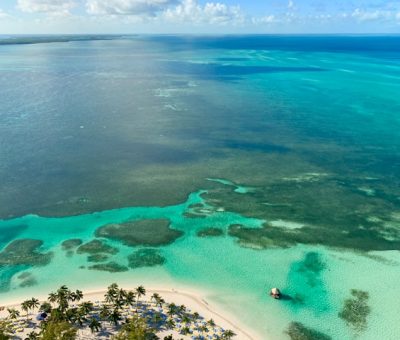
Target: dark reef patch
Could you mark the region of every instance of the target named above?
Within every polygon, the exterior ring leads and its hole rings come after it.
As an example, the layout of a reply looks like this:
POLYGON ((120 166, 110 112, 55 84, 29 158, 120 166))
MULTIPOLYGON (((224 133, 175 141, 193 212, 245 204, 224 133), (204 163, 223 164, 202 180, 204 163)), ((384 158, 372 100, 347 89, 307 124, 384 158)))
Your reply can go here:
POLYGON ((43 266, 48 264, 51 260, 53 254, 50 252, 46 253, 42 253, 37 250, 43 245, 43 241, 39 240, 29 239, 19 239, 12 242, 4 248, 2 252, 0 252, 0 265, 7 266, 25 265, 32 266, 43 266))
POLYGON ((76 248, 81 245, 82 245, 83 241, 80 239, 71 239, 63 241, 61 245, 63 250, 71 250, 76 248))
POLYGON ((288 247, 298 244, 324 245, 331 247, 367 252, 371 251, 400 250, 400 234, 397 229, 389 226, 396 223, 392 213, 400 208, 400 200, 392 198, 398 194, 394 186, 390 186, 382 180, 374 181, 373 189, 381 195, 369 196, 354 188, 371 187, 370 179, 361 177, 355 178, 347 176, 341 177, 326 173, 310 172, 300 172, 295 175, 286 174, 279 178, 271 176, 269 183, 258 184, 250 182, 249 185, 256 186, 258 190, 250 195, 242 195, 239 201, 227 188, 212 188, 202 195, 207 204, 213 205, 213 201, 224 202, 224 209, 249 217, 263 219, 268 221, 281 220, 296 222, 304 227, 295 229, 291 228, 278 227, 265 223, 264 227, 259 229, 249 228, 233 228, 230 233, 239 239, 241 245, 257 248, 288 247))
POLYGON ((153 249, 140 249, 136 251, 132 254, 128 256, 129 266, 132 269, 144 267, 150 267, 162 265, 166 262, 165 258, 158 249, 153 249))
POLYGON ((174 242, 178 238, 183 235, 182 231, 175 230, 170 228, 170 221, 167 219, 147 219, 143 220, 135 221, 119 224, 111 224, 103 226, 97 229, 95 233, 96 237, 102 237, 119 241, 126 245, 131 247, 140 245, 149 246, 157 246, 166 245, 174 242))
POLYGON ((229 235, 238 238, 240 244, 244 246, 261 248, 282 247, 289 247, 298 244, 302 244, 323 245, 338 248, 344 248, 368 252, 366 251, 400 250, 400 241, 391 241, 382 237, 378 231, 370 229, 360 228, 350 231, 341 230, 340 228, 319 228, 307 226, 296 229, 289 229, 264 226, 261 228, 248 228, 240 226, 231 226, 229 229, 229 235))
POLYGON ((320 273, 326 268, 326 264, 322 261, 321 257, 318 253, 314 252, 308 252, 305 256, 304 261, 300 262, 298 266, 297 271, 305 276, 307 280, 307 282, 311 287, 315 287, 319 283, 320 279, 320 273))
POLYGON ((292 322, 289 326, 287 331, 286 332, 289 336, 291 340, 330 340, 333 339, 329 336, 323 333, 311 328, 306 327, 302 323, 298 322, 292 322))
POLYGON ((199 237, 216 237, 223 236, 225 231, 219 228, 211 227, 209 228, 205 228, 197 231, 196 235, 199 237))
POLYGON ((30 276, 30 277, 23 280, 22 281, 19 285, 19 287, 23 288, 26 287, 31 287, 37 285, 38 282, 37 281, 33 276, 30 276))
POLYGON ((88 262, 102 262, 107 261, 109 257, 105 254, 99 253, 97 254, 93 254, 88 256, 87 259, 88 262))
POLYGON ((98 253, 114 254, 118 253, 118 249, 107 244, 99 240, 93 240, 91 241, 81 245, 77 250, 78 255, 79 254, 85 254, 83 253, 90 254, 100 254, 98 253))
POLYGON ((97 264, 87 267, 91 270, 94 270, 112 272, 123 272, 128 271, 128 267, 119 264, 115 262, 112 261, 107 263, 101 264, 97 264))
POLYGON ((371 311, 370 307, 368 305, 369 293, 361 290, 352 289, 351 292, 352 297, 345 300, 344 305, 342 309, 338 315, 345 321, 347 325, 354 329, 358 333, 364 331, 367 327, 367 318, 371 311))

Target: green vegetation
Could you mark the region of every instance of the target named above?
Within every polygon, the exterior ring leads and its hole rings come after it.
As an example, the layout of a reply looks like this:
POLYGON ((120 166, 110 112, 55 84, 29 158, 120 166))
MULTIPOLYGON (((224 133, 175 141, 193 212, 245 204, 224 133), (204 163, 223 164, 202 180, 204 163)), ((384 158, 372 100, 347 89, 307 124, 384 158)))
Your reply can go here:
POLYGON ((136 315, 128 320, 122 327, 121 331, 113 338, 116 340, 141 340, 141 339, 145 340, 160 339, 156 335, 154 331, 148 326, 145 319, 141 317, 136 315))
POLYGON ((155 266, 162 265, 165 263, 166 259, 161 254, 159 250, 155 249, 147 248, 149 249, 140 249, 128 256, 129 266, 129 267, 133 269, 143 267, 150 267, 155 266))
POLYGON ((224 231, 222 230, 223 229, 210 227, 211 228, 208 228, 202 229, 197 232, 197 236, 200 237, 217 237, 222 236, 224 235, 224 231))
POLYGON ((104 253, 109 254, 114 254, 118 253, 118 249, 107 244, 99 240, 93 240, 91 241, 81 245, 77 250, 78 255, 79 254, 83 254, 85 253, 93 255, 94 254, 104 253))
POLYGON ((45 253, 41 253, 37 250, 43 245, 43 241, 39 240, 29 239, 19 239, 10 243, 0 254, 0 265, 11 266, 21 265, 38 266, 43 266, 48 264, 51 260, 53 254, 51 252, 45 253))
POLYGON ((352 289, 351 292, 352 298, 345 299, 344 305, 341 311, 338 315, 346 322, 348 326, 352 327, 356 332, 361 332, 367 328, 367 318, 371 311, 370 307, 368 305, 369 293, 361 290, 352 289))
POLYGON ((77 329, 75 328, 69 323, 65 321, 61 321, 59 322, 47 322, 43 323, 43 329, 39 339, 44 340, 71 340, 76 339, 77 333, 77 329))
POLYGON ((289 326, 287 331, 286 332, 289 336, 291 340, 329 340, 332 338, 331 337, 316 330, 309 328, 308 328, 301 323, 299 322, 292 322, 289 326))
POLYGON ((183 235, 183 232, 176 230, 170 228, 170 221, 167 219, 145 219, 147 220, 134 221, 121 224, 111 224, 100 227, 96 231, 96 236, 117 240, 128 246, 137 246, 141 245, 148 246, 157 246, 166 245, 174 242, 178 238, 183 235))
POLYGON ((6 340, 11 339, 12 331, 13 331, 11 322, 10 322, 7 320, 0 320, 0 340, 6 340))
POLYGON ((83 243, 81 239, 68 239, 70 240, 66 240, 61 243, 63 250, 71 250, 76 248, 82 244, 83 243))
POLYGON ((123 272, 128 271, 128 267, 125 266, 117 263, 113 261, 110 261, 112 262, 97 264, 93 265, 88 267, 89 269, 94 270, 112 272, 123 272))

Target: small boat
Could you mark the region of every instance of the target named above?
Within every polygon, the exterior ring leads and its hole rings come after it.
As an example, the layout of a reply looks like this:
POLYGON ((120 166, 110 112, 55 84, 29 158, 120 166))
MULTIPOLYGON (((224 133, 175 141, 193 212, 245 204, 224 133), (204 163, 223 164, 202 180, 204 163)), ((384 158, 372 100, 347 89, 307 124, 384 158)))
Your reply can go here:
POLYGON ((279 289, 277 288, 272 288, 270 292, 270 296, 271 296, 276 299, 280 299, 281 295, 281 293, 279 289))

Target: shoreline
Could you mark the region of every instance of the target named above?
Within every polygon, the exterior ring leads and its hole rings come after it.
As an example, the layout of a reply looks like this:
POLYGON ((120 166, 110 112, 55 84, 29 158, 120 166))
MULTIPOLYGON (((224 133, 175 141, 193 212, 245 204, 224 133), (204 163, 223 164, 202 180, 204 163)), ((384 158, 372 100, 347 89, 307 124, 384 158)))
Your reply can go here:
MULTIPOLYGON (((194 290, 189 288, 177 289, 170 287, 156 287, 146 287, 146 295, 143 299, 148 301, 152 294, 157 293, 161 295, 167 302, 172 302, 178 305, 185 305, 193 311, 197 312, 206 319, 212 319, 220 326, 226 329, 230 329, 236 333, 234 339, 243 340, 260 340, 265 338, 255 332, 249 327, 243 324, 233 315, 228 311, 223 309, 221 306, 215 306, 215 304, 206 300, 206 294, 198 290, 194 290)), ((88 291, 83 291, 84 296, 82 301, 102 301, 106 292, 106 289, 95 289, 88 291)), ((4 318, 8 315, 7 308, 16 308, 20 309, 21 302, 12 301, 5 304, 1 304, 0 307, 4 307, 4 310, 0 311, 0 318, 4 318)), ((41 295, 37 297, 40 301, 47 301, 47 296, 41 295)), ((123 287, 124 289, 133 290, 133 287, 123 287)))

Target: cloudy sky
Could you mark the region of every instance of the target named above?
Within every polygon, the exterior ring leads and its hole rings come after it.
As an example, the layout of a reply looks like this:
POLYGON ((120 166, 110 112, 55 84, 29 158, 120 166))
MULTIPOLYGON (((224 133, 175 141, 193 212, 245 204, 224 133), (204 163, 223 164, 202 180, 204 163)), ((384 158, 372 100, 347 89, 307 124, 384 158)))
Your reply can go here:
POLYGON ((0 0, 0 34, 65 33, 400 33, 400 0, 287 0, 187 0, 0 0))

